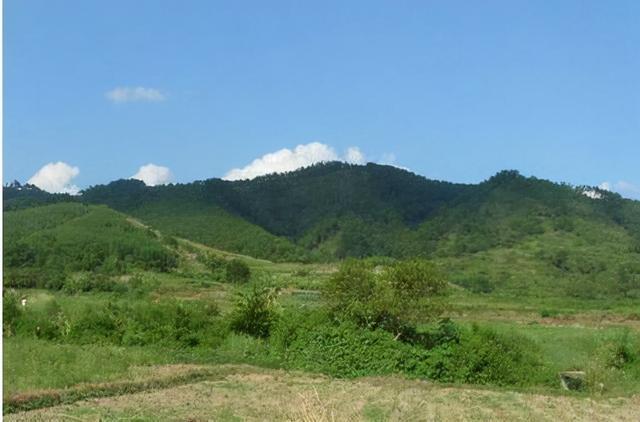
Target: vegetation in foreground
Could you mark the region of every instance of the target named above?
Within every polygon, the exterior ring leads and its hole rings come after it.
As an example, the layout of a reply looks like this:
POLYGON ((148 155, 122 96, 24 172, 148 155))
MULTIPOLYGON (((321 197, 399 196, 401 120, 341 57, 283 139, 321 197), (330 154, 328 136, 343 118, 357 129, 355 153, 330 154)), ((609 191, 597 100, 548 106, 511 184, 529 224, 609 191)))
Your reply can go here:
MULTIPOLYGON (((562 370, 586 370, 584 390, 576 394, 611 396, 637 394, 640 383, 640 344, 637 329, 618 325, 603 329, 566 326, 524 325, 468 319, 455 321, 457 297, 474 298, 478 295, 462 296, 445 283, 441 272, 430 263, 418 260, 390 262, 384 265, 374 261, 347 261, 335 272, 318 277, 317 266, 266 267, 261 261, 228 259, 205 248, 202 253, 170 274, 143 272, 114 282, 124 287, 109 291, 97 290, 5 289, 3 306, 5 345, 5 400, 39 390, 71 387, 80 383, 110 382, 130 378, 132 368, 163 364, 203 364, 242 363, 328 374, 340 378, 399 375, 448 383, 474 384, 527 391, 561 392, 557 375, 562 370), (231 267, 243 267, 242 274, 249 270, 249 281, 226 282, 226 268, 232 261, 231 267), (297 285, 319 289, 321 295, 298 289, 297 285), (172 297, 177 290, 187 295, 182 298, 172 297), (27 298, 27 305, 22 307, 21 298, 27 298), (201 278, 190 278, 200 270, 201 278), (192 276, 180 277, 180 270, 192 276), (209 294, 220 294, 215 300, 209 294)), ((471 310, 467 301, 464 312, 471 310)))

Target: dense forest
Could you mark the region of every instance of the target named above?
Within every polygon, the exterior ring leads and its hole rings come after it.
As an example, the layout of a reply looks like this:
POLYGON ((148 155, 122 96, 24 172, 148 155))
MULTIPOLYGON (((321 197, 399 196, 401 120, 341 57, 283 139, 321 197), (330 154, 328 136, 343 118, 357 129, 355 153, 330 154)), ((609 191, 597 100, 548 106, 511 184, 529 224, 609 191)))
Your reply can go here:
POLYGON ((430 180, 399 168, 374 164, 363 166, 340 163, 325 163, 283 174, 276 174, 235 182, 217 179, 152 187, 136 180, 120 180, 86 189, 78 196, 48 194, 32 186, 15 184, 4 188, 4 210, 15 210, 60 202, 101 205, 134 217, 169 236, 182 237, 225 250, 278 261, 329 261, 351 257, 384 256, 394 258, 423 257, 439 261, 460 285, 472 285, 479 289, 521 289, 536 283, 553 285, 562 292, 569 292, 577 279, 593 287, 594 294, 610 294, 612 290, 624 294, 640 294, 640 202, 625 199, 617 194, 595 188, 579 187, 523 176, 516 171, 503 171, 477 185, 459 184, 430 180), (597 199, 584 194, 586 190, 595 192, 597 199))

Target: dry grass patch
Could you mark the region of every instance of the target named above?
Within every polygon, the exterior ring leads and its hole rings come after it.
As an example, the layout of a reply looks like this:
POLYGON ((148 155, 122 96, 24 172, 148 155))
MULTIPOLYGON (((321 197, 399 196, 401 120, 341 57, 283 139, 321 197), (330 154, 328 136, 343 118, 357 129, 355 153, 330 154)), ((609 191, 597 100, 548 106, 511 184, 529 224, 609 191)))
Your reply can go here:
MULTIPOLYGON (((437 421, 462 420, 491 421, 499 420, 520 421, 570 421, 574 420, 607 421, 637 421, 640 417, 640 396, 597 400, 571 396, 535 394, 459 387, 448 387, 421 381, 390 377, 343 380, 301 373, 233 365, 215 366, 217 376, 187 384, 117 396, 92 399, 76 403, 6 416, 8 420, 102 420, 132 418, 139 420, 246 420, 250 421, 279 420, 318 422, 322 421, 373 420, 437 421)), ((168 368, 167 373, 172 374, 178 368, 168 368)))

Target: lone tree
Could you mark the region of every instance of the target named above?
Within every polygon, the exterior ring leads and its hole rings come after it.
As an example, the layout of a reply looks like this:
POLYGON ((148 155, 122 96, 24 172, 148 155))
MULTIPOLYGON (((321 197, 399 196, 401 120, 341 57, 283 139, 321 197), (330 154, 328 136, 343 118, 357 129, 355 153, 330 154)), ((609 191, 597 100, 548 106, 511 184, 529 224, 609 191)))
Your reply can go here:
POLYGON ((364 328, 385 330, 394 333, 397 338, 414 334, 417 323, 436 319, 442 312, 445 306, 442 299, 448 283, 434 265, 424 260, 415 259, 396 263, 384 268, 377 268, 364 261, 350 260, 344 262, 337 273, 327 282, 323 291, 331 312, 336 319, 351 321, 364 328))

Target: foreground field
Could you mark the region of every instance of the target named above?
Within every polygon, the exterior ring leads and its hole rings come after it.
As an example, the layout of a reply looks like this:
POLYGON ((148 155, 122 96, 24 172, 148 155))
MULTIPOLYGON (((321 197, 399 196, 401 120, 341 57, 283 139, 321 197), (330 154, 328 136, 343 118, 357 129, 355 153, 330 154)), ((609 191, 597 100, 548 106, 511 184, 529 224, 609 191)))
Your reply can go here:
POLYGON ((117 396, 91 399, 28 412, 5 415, 7 421, 30 420, 159 420, 294 420, 317 421, 350 420, 425 420, 429 421, 474 420, 480 421, 509 420, 565 421, 576 420, 605 421, 637 421, 640 416, 640 395, 623 398, 591 398, 482 389, 465 386, 445 386, 427 382, 393 377, 341 380, 314 374, 267 369, 244 365, 199 366, 181 365, 155 367, 153 371, 145 370, 145 376, 155 379, 177 379, 179 375, 202 374, 204 379, 170 387, 117 396))
MULTIPOLYGON (((636 298, 580 298, 554 295, 541 288, 536 295, 514 295, 497 292, 477 292, 449 282, 441 299, 447 303, 438 319, 416 319, 416 330, 433 344, 404 342, 390 333, 337 322, 328 305, 325 286, 344 270, 341 264, 276 263, 221 251, 178 238, 172 245, 178 265, 169 272, 135 269, 123 274, 76 272, 64 278, 62 288, 42 286, 5 289, 5 298, 13 299, 13 307, 4 308, 4 411, 7 420, 569 420, 640 420, 640 317, 636 298), (251 292, 269 293, 269 332, 265 335, 244 331, 233 324, 251 292), (586 373, 584 388, 570 393, 561 389, 558 372, 578 370, 586 373), (233 281, 228 270, 236 262, 244 263, 251 275, 243 282, 233 281)), ((395 265, 387 259, 371 259, 366 269, 395 265)))

